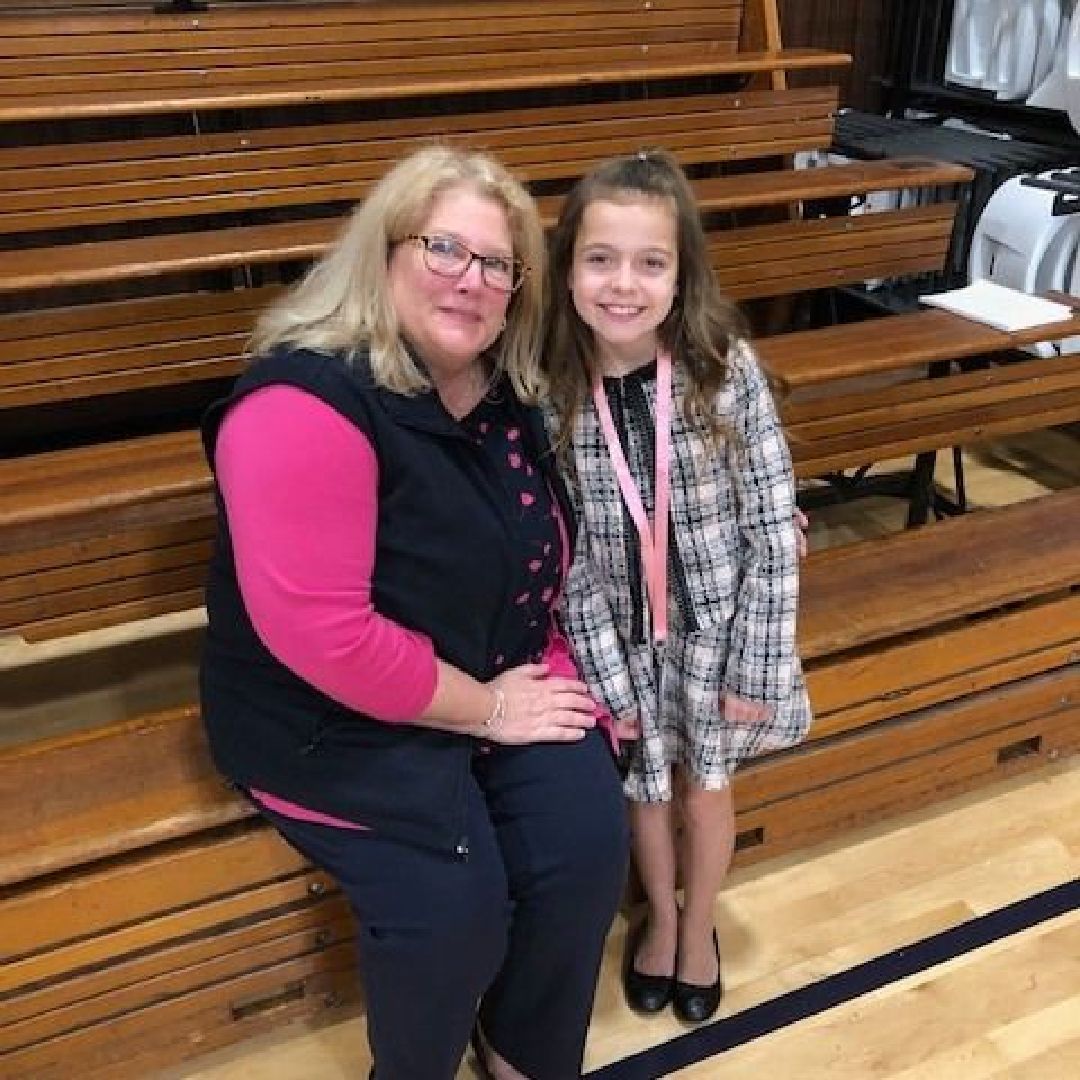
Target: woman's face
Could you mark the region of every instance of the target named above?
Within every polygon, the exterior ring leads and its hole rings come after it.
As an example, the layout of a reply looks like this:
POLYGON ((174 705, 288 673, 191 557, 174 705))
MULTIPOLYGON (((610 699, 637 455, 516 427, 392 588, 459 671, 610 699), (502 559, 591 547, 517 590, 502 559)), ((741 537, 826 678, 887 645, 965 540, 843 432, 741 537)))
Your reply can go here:
MULTIPOLYGON (((462 273, 447 277, 429 269, 422 242, 396 243, 389 259, 388 273, 391 299, 396 311, 402 336, 415 347, 435 377, 457 374, 475 363, 482 351, 491 345, 502 330, 511 294, 492 287, 484 281, 479 260, 474 259, 462 273)), ((429 238, 453 239, 480 256, 514 257, 510 226, 506 212, 499 203, 463 186, 449 188, 438 195, 417 233, 429 238)))
POLYGON ((657 330, 669 314, 675 295, 678 270, 678 244, 675 210, 667 200, 642 196, 623 199, 594 201, 585 208, 575 241, 569 285, 577 313, 595 335, 599 359, 609 374, 620 374, 653 359, 657 346, 657 330))

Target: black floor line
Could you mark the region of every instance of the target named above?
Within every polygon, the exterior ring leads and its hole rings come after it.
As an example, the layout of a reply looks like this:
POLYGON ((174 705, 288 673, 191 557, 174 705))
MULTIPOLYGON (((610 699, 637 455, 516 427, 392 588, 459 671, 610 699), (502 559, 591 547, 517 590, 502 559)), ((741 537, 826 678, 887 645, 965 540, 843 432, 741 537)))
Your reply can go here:
POLYGON ((879 988, 1032 927, 1080 907, 1080 879, 1075 879, 904 947, 699 1028, 660 1045, 587 1073, 586 1080, 656 1080, 727 1050, 732 1049, 854 999, 879 988))

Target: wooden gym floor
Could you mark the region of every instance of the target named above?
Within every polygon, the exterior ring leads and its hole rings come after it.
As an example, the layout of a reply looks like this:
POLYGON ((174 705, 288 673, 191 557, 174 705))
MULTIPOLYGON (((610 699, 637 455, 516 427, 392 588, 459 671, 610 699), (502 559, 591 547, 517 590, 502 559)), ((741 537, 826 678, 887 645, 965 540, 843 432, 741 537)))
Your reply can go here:
MULTIPOLYGON (((618 974, 626 924, 621 915, 611 933, 588 1046, 587 1067, 601 1080, 640 1080, 661 1076, 736 1080, 1065 1080, 1080 1074, 1080 760, 1073 757, 1042 770, 733 874, 717 906, 727 992, 718 1023, 694 1033, 666 1014, 646 1021, 633 1015, 622 1002, 618 974), (745 1020, 760 1018, 759 1037, 745 1020), (875 989, 859 984, 865 972, 875 989), (733 1048, 713 1053, 726 1039, 733 1048), (821 989, 835 986, 834 1001, 821 989), (971 927, 985 936, 969 940, 971 927)), ((361 1014, 330 1023, 286 1026, 270 1035, 159 1074, 157 1080, 341 1080, 366 1075, 368 1059, 361 1014)), ((968 497, 973 506, 994 506, 1080 483, 1080 430, 1044 432, 977 447, 966 455, 968 497)), ((813 513, 811 546, 829 546, 895 529, 904 517, 896 500, 867 499, 813 513)), ((458 1080, 476 1076, 466 1061, 458 1080)))

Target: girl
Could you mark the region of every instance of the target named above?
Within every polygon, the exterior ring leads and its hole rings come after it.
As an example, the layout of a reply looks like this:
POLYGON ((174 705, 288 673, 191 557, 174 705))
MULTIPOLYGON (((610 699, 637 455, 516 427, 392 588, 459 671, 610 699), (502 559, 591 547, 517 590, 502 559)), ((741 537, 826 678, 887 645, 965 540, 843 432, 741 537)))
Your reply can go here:
POLYGON ((795 648, 799 532, 791 463, 770 394, 733 306, 719 294, 710 269, 706 239, 688 181, 672 156, 654 151, 607 162, 585 177, 568 196, 552 239, 550 278, 552 310, 545 340, 557 445, 576 493, 580 525, 565 601, 567 628, 591 691, 635 739, 624 789, 630 803, 634 855, 647 899, 647 918, 630 944, 624 984, 630 1005, 648 1013, 672 1004, 679 1018, 698 1023, 713 1015, 722 996, 713 904, 733 854, 734 825, 730 777, 742 758, 799 742, 809 726, 810 708, 795 648), (682 843, 677 852, 674 805, 677 800, 682 843), (684 886, 683 906, 676 904, 676 881, 684 886))

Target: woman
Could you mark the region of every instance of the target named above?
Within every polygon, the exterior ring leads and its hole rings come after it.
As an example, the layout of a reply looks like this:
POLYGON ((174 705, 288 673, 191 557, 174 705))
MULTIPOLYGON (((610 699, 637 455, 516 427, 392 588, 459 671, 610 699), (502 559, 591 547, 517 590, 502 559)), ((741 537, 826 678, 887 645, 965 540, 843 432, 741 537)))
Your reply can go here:
POLYGON ((336 877, 354 909, 375 1076, 380 1080, 452 1078, 474 1027, 491 1076, 555 1080, 578 1076, 603 942, 624 881, 628 837, 609 724, 580 683, 552 615, 572 547, 572 522, 537 411, 543 236, 531 197, 500 166, 484 156, 430 147, 401 162, 373 190, 334 249, 262 319, 253 340, 257 359, 204 423, 205 443, 217 484, 220 528, 207 591, 209 626, 202 676, 203 713, 215 761, 293 845, 336 877))

